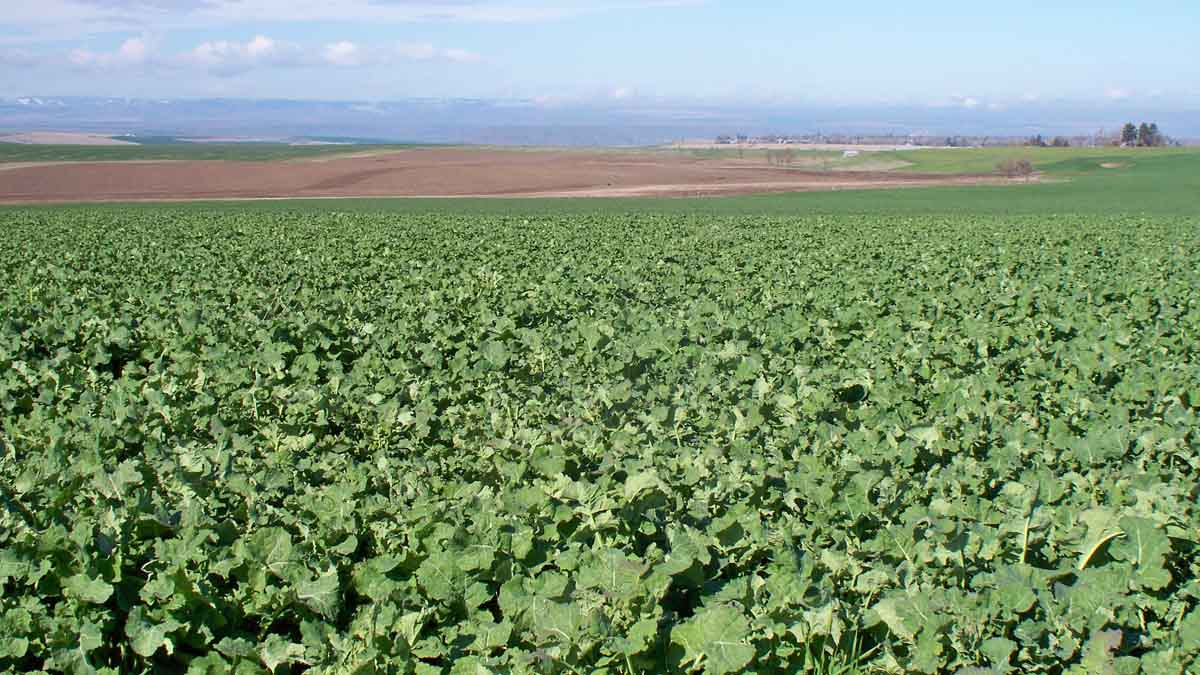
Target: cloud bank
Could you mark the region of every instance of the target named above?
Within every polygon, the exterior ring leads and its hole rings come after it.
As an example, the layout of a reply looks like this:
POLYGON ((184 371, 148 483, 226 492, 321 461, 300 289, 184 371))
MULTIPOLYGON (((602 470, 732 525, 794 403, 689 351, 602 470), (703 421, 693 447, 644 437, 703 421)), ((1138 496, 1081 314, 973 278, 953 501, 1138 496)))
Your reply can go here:
MULTIPOLYGON (((348 40, 341 40, 315 45, 307 45, 273 39, 265 35, 258 35, 245 42, 222 40, 204 42, 183 53, 165 54, 159 52, 156 43, 148 37, 129 38, 114 51, 100 52, 79 48, 66 53, 66 62, 76 69, 99 70, 192 69, 223 77, 234 76, 264 68, 365 68, 391 66, 411 61, 458 63, 473 63, 483 60, 478 54, 461 48, 440 48, 428 43, 401 43, 389 45, 367 45, 348 40)), ((19 57, 24 65, 55 65, 56 58, 39 60, 27 54, 19 57)), ((0 52, 0 63, 17 62, 19 52, 0 52)))
POLYGON ((6 39, 33 42, 51 39, 75 39, 112 32, 150 32, 278 22, 284 17, 287 22, 329 22, 406 23, 444 21, 491 23, 535 22, 611 11, 698 4, 699 0, 596 0, 261 0, 41 0, 32 3, 15 0, 0 16, 0 27, 17 27, 26 37, 6 39))
POLYGON ((91 68, 104 69, 120 67, 130 67, 146 65, 154 56, 154 47, 149 38, 144 37, 126 39, 115 52, 95 52, 87 49, 79 48, 71 50, 68 57, 71 64, 80 68, 91 68))

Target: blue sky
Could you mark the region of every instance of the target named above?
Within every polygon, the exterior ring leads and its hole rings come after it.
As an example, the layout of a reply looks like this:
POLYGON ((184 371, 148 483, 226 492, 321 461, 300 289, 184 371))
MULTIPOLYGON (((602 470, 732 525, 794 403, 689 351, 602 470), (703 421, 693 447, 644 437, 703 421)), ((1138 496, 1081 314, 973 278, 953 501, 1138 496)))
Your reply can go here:
POLYGON ((975 110, 1004 110, 1051 102, 1184 109, 1200 108, 1200 4, 1194 0, 1164 0, 1143 6, 1130 2, 1009 1, 1005 3, 857 1, 830 3, 692 0, 422 0, 8 0, 0 19, 0 89, 8 95, 99 95, 150 97, 228 97, 381 100, 415 97, 534 98, 546 102, 679 100, 816 104, 955 106, 975 110))

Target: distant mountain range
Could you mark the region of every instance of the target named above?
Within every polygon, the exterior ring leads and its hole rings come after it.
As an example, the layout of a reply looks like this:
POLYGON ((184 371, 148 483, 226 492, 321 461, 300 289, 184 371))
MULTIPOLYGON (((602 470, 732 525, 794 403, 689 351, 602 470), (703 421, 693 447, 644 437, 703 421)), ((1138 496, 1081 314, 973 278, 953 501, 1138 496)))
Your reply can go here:
POLYGON ((1094 133, 1102 128, 1112 131, 1125 121, 1155 121, 1169 136, 1200 137, 1200 113, 1193 111, 1140 111, 1129 104, 1104 107, 1062 104, 1032 104, 1009 110, 983 110, 961 106, 819 106, 692 103, 643 99, 563 103, 532 100, 418 99, 385 102, 216 99, 142 99, 26 96, 0 99, 0 132, 71 131, 152 137, 318 138, 439 143, 554 145, 647 145, 732 134, 853 134, 1011 136, 1094 133))

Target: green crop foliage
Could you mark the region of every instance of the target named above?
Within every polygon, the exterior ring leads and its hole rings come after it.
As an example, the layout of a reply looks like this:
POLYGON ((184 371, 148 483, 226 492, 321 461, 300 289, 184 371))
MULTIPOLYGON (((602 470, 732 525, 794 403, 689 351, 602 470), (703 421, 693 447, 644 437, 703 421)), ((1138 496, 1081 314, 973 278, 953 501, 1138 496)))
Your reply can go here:
MULTIPOLYGON (((901 168, 901 172, 936 173, 990 173, 995 171, 998 164, 1007 159, 1029 159, 1035 167, 1052 175, 1062 174, 1062 164, 1072 162, 1089 171, 1104 169, 1100 165, 1104 163, 1130 164, 1144 160, 1159 161, 1175 158, 1200 155, 1196 148, 1152 148, 1074 147, 1070 148, 1024 147, 1010 147, 966 148, 905 150, 881 154, 877 156, 910 162, 910 166, 901 168)), ((861 155, 855 161, 868 161, 877 155, 871 154, 864 159, 861 155)), ((1109 173, 1119 173, 1118 169, 1108 169, 1109 173)))
POLYGON ((87 673, 1044 673, 1185 673, 1199 668, 1200 407, 1200 226, 1189 216, 862 216, 273 214, 111 209, 3 211, 0 287, 0 670, 87 673))

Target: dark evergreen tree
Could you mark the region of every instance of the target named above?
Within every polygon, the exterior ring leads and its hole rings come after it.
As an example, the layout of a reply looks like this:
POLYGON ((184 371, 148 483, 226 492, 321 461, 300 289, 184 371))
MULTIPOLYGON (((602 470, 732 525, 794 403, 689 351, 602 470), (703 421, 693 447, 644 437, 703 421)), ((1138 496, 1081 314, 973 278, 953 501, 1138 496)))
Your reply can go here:
POLYGON ((1137 135, 1137 145, 1140 147, 1150 147, 1152 139, 1149 125, 1144 122, 1139 125, 1137 135))
POLYGON ((1135 145, 1138 138, 1138 129, 1131 123, 1126 123, 1123 128, 1121 134, 1121 141, 1123 145, 1135 145))

